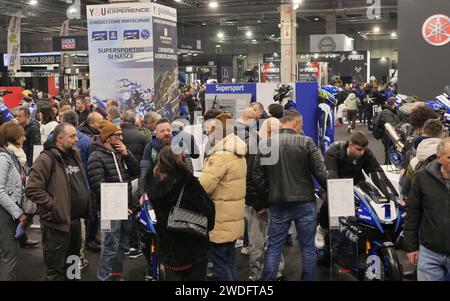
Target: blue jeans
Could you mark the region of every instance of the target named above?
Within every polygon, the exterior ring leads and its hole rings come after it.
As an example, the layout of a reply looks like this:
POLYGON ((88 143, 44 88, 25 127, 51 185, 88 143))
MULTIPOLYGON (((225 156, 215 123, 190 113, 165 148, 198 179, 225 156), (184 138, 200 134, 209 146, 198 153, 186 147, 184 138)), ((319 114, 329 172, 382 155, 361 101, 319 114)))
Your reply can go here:
POLYGON ((219 281, 236 281, 237 279, 236 265, 235 256, 235 242, 230 242, 228 243, 222 243, 218 244, 214 243, 210 243, 210 259, 213 264, 213 268, 214 280, 219 281))
POLYGON ((100 259, 98 264, 97 275, 98 280, 103 281, 118 280, 122 278, 123 268, 123 262, 125 257, 125 253, 129 246, 129 242, 130 222, 127 220, 118 220, 114 221, 111 221, 111 231, 104 233, 104 239, 100 259))
POLYGON ((420 245, 419 254, 419 258, 417 271, 418 281, 444 281, 446 274, 450 273, 450 255, 441 254, 428 249, 422 245, 420 245))
POLYGON ((272 281, 276 280, 278 270, 281 256, 288 234, 289 229, 292 221, 294 221, 297 232, 297 238, 299 243, 301 255, 301 280, 308 281, 314 281, 316 269, 316 254, 314 244, 317 222, 316 213, 317 209, 315 200, 311 202, 304 202, 280 204, 272 205, 269 210, 270 216, 268 235, 268 245, 265 257, 265 261, 262 280, 267 281, 272 281))

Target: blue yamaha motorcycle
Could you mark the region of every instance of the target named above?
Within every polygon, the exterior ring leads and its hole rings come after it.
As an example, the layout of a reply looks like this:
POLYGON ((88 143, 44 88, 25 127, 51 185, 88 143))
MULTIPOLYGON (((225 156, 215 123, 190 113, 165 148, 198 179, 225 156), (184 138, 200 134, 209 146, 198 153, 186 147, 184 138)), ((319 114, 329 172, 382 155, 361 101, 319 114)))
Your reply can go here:
POLYGON ((138 223, 138 235, 140 246, 145 258, 147 263, 145 281, 158 281, 163 273, 160 269, 156 250, 157 242, 157 233, 155 227, 156 222, 156 217, 153 209, 148 199, 145 199, 143 203, 140 208, 140 212, 136 216, 138 223))
POLYGON ((376 186, 367 182, 362 182, 354 187, 354 192, 356 212, 355 217, 339 217, 338 230, 331 230, 329 246, 325 248, 325 255, 332 255, 332 262, 357 275, 358 280, 365 281, 369 280, 392 281, 401 281, 403 277, 402 267, 399 261, 394 244, 403 229, 404 220, 406 212, 404 208, 397 203, 395 196, 385 197, 376 186))

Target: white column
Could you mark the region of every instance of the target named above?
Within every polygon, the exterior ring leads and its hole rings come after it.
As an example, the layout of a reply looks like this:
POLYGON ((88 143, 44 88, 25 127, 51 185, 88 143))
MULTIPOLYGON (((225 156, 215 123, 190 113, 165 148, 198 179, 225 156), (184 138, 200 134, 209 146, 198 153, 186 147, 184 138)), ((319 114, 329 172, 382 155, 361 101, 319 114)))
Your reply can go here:
POLYGON ((281 82, 287 83, 290 82, 296 82, 296 68, 297 64, 296 55, 297 49, 296 45, 297 41, 297 37, 296 30, 297 32, 296 12, 293 8, 293 4, 284 4, 280 6, 281 44, 281 82))

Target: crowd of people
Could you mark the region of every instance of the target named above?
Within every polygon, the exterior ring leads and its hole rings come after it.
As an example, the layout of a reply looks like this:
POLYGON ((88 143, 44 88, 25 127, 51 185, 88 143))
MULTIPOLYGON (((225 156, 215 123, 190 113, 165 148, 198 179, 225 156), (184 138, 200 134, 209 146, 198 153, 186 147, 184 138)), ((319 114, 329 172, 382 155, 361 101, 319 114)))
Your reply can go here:
MULTIPOLYGON (((159 263, 164 271, 164 280, 206 280, 208 266, 212 266, 212 279, 220 281, 237 281, 235 246, 237 240, 246 237, 246 249, 249 255, 249 280, 277 280, 282 276, 284 267, 282 251, 290 236, 291 223, 295 225, 301 257, 301 280, 314 281, 317 267, 316 249, 322 243, 328 220, 326 204, 319 210, 316 203, 314 177, 322 190, 327 190, 326 180, 332 178, 353 178, 356 183, 365 180, 363 171, 370 175, 380 190, 386 192, 386 177, 372 151, 368 148, 369 140, 364 133, 354 130, 354 120, 358 113, 372 131, 372 103, 363 103, 375 94, 373 84, 368 86, 356 85, 342 100, 346 103, 352 132, 348 141, 338 141, 329 148, 324 157, 312 139, 302 134, 303 116, 295 111, 284 111, 280 104, 272 104, 267 111, 260 102, 253 103, 237 117, 213 108, 205 112, 204 87, 199 88, 195 96, 192 88, 187 87, 180 99, 180 120, 167 120, 155 112, 149 112, 142 120, 132 111, 121 111, 115 100, 109 100, 105 109, 92 104, 87 93, 66 94, 60 98, 34 100, 28 90, 14 120, 0 126, 0 280, 15 280, 19 238, 18 229, 25 231, 34 214, 39 215, 42 235, 43 260, 46 267, 46 280, 67 280, 67 258, 72 255, 80 258, 80 270, 88 264, 85 252, 101 252, 97 269, 97 279, 103 281, 123 280, 124 257, 137 258, 142 254, 137 233, 136 209, 147 196, 156 212, 157 248, 159 263), (100 204, 102 183, 128 183, 129 220, 111 221, 110 230, 100 236, 100 204), (207 218, 208 236, 201 237, 170 230, 167 223, 171 210, 178 203, 183 208, 196 212, 207 218), (204 141, 197 141, 182 129, 193 121, 194 112, 202 110, 204 141), (192 160, 198 159, 201 152, 205 155, 201 176, 194 177, 192 160), (38 206, 34 212, 25 211, 24 199, 38 206), (43 145, 43 152, 34 155, 35 145, 43 145)), ((450 140, 446 137, 442 123, 425 106, 418 104, 409 118, 415 129, 414 150, 406 164, 401 194, 406 205, 405 246, 410 261, 418 266, 418 280, 441 280, 450 269, 450 247, 449 214, 444 208, 449 208, 450 184, 450 140)), ((385 95, 379 103, 394 113, 391 99, 385 95)))

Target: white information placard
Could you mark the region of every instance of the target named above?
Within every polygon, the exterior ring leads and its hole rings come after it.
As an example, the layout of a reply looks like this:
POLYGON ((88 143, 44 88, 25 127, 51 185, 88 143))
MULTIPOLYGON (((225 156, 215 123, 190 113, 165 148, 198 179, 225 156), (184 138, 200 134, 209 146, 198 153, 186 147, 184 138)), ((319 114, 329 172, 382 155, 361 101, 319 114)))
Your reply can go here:
POLYGON ((329 217, 342 217, 355 216, 354 190, 353 189, 353 179, 332 179, 327 181, 328 193, 329 217))
POLYGON ((105 220, 109 221, 114 220, 128 220, 128 183, 101 183, 101 220, 105 220))
POLYGON ((35 161, 40 154, 44 149, 44 146, 42 145, 34 145, 33 148, 33 162, 35 161))

